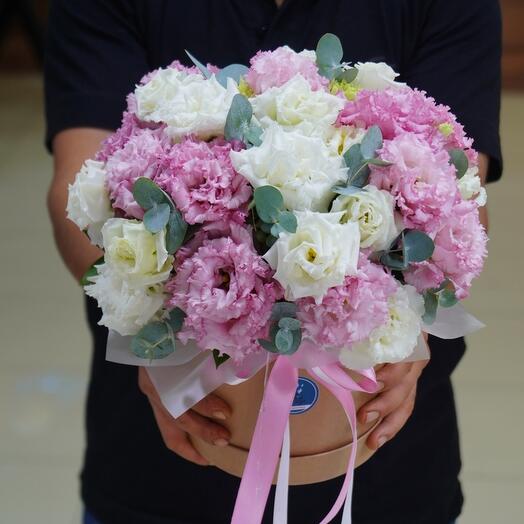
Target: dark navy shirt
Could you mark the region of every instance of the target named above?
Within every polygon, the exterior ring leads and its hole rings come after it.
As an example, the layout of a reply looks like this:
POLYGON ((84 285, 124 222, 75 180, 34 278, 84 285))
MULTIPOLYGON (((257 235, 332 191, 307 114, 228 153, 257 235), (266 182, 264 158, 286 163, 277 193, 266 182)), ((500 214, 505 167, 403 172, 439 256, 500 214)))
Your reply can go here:
MULTIPOLYGON (((88 126, 110 129, 118 127, 126 96, 145 72, 179 59, 188 64, 184 49, 188 49, 202 61, 222 66, 235 62, 244 63, 259 49, 269 49, 286 44, 297 50, 314 49, 319 38, 328 31, 341 37, 347 61, 385 61, 402 74, 400 80, 427 91, 439 102, 449 104, 475 142, 475 147, 491 157, 490 180, 499 179, 502 167, 499 136, 501 21, 497 0, 287 0, 279 10, 272 0, 55 0, 51 5, 46 62, 47 145, 51 148, 54 135, 67 128, 88 126)), ((204 468, 188 463, 165 448, 146 399, 138 390, 136 368, 105 362, 106 329, 96 325, 100 313, 93 302, 87 301, 87 313, 95 341, 87 408, 87 445, 82 476, 82 495, 86 506, 105 524, 228 524, 239 480, 213 468, 204 468)), ((431 340, 433 358, 420 380, 415 412, 398 436, 355 472, 354 524, 447 524, 460 513, 462 498, 458 476, 460 469, 459 443, 450 375, 465 350, 463 340, 447 341, 431 340)), ((338 479, 315 485, 290 488, 289 524, 318 524, 335 499, 342 482, 338 479)), ((270 523, 271 499, 265 522, 270 523)))

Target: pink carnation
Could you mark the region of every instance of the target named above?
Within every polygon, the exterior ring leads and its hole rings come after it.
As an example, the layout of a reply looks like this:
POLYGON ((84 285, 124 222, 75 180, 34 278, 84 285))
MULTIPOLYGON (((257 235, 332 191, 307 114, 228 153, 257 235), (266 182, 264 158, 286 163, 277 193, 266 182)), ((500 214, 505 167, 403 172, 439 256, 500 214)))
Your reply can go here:
POLYGON ((216 139, 208 143, 190 137, 178 144, 174 145, 162 161, 161 168, 153 180, 170 195, 188 223, 194 224, 220 220, 232 220, 243 224, 246 214, 246 205, 252 194, 250 186, 245 178, 233 170, 230 158, 230 151, 239 149, 239 145, 234 146, 222 139, 216 139))
POLYGON ((371 167, 370 182, 380 188, 391 192, 402 214, 405 227, 420 229, 428 233, 436 232, 451 213, 453 207, 460 198, 456 179, 455 168, 449 164, 449 154, 443 150, 436 152, 425 142, 413 135, 405 133, 392 140, 385 142, 383 147, 379 154, 382 159, 392 163, 391 167, 371 167))
POLYGON ((361 255, 357 274, 353 276, 347 276, 343 285, 331 288, 324 297, 321 304, 317 305, 312 298, 303 298, 298 301, 298 312, 297 317, 301 320, 304 331, 304 336, 310 337, 318 346, 341 348, 358 342, 367 339, 373 330, 386 322, 389 314, 388 299, 396 290, 398 285, 393 277, 385 271, 383 267, 370 262, 365 256, 361 255))
POLYGON ((245 78, 247 82, 254 91, 259 94, 272 87, 278 87, 284 84, 298 74, 302 75, 310 84, 313 90, 318 90, 328 86, 328 80, 320 75, 314 57, 310 56, 307 52, 297 53, 287 46, 282 46, 273 51, 259 51, 250 61, 250 69, 245 78))
MULTIPOLYGON (((366 90, 360 91, 355 100, 347 102, 338 119, 338 125, 353 125, 366 128, 377 124, 381 129, 385 139, 392 139, 406 132, 417 134, 431 145, 434 150, 449 149, 454 148, 467 149, 471 148, 473 141, 465 136, 463 127, 458 123, 455 116, 451 113, 450 108, 444 105, 437 104, 433 98, 427 96, 425 92, 407 87, 402 89, 390 88, 382 91, 366 90), (440 124, 448 124, 452 126, 453 132, 447 137, 439 129, 440 124)), ((474 160, 474 152, 471 153, 471 160, 474 160)))
MULTIPOLYGON (((195 66, 186 66, 182 64, 179 60, 175 60, 166 67, 184 72, 188 74, 201 74, 200 70, 195 66)), ((159 67, 143 76, 140 81, 141 85, 148 83, 156 74, 160 69, 159 67)), ((211 73, 217 73, 220 69, 216 66, 208 63, 206 66, 211 73)))
POLYGON ((120 136, 115 137, 113 145, 108 146, 108 150, 112 150, 114 146, 123 144, 120 148, 115 150, 107 159, 106 165, 107 173, 107 185, 114 208, 122 211, 127 217, 142 218, 143 211, 133 198, 132 187, 137 178, 142 177, 153 178, 159 168, 160 163, 170 147, 170 140, 162 127, 154 129, 136 127, 130 122, 129 129, 123 130, 120 136))
POLYGON ((229 235, 217 238, 201 239, 201 245, 176 268, 176 275, 166 284, 166 291, 172 295, 167 301, 168 308, 180 307, 186 314, 185 325, 178 335, 182 343, 194 338, 202 349, 217 349, 228 354, 238 362, 248 355, 262 350, 256 339, 266 337, 273 303, 282 297, 282 291, 276 282, 271 280, 272 270, 264 260, 255 252, 249 230, 237 224, 231 223, 229 235))
POLYGON ((406 283, 415 287, 420 294, 430 289, 438 289, 445 280, 446 278, 443 271, 430 260, 419 263, 413 264, 408 271, 403 272, 406 283))

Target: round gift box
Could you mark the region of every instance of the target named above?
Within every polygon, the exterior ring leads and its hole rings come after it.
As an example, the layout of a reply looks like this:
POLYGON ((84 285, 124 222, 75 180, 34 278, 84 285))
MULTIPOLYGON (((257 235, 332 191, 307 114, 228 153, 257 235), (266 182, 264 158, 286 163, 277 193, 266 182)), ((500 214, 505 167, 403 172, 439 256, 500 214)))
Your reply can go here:
MULTIPOLYGON (((306 405, 296 406, 290 415, 291 447, 290 473, 289 477, 291 485, 309 484, 325 481, 342 475, 346 473, 353 440, 345 412, 335 397, 313 377, 301 369, 299 375, 302 379, 299 383, 309 390, 305 394, 306 405)), ((230 474, 241 477, 245 466, 264 391, 265 370, 263 369, 250 379, 236 386, 222 385, 214 393, 228 402, 232 409, 232 416, 222 423, 231 431, 230 445, 226 447, 219 447, 209 444, 198 438, 192 437, 193 443, 199 452, 213 465, 230 474)), ((356 467, 371 457, 374 452, 365 445, 366 438, 378 422, 367 424, 358 424, 357 453, 356 467)), ((376 395, 354 392, 353 397, 357 409, 376 395)), ((276 483, 276 472, 272 483, 276 483)))

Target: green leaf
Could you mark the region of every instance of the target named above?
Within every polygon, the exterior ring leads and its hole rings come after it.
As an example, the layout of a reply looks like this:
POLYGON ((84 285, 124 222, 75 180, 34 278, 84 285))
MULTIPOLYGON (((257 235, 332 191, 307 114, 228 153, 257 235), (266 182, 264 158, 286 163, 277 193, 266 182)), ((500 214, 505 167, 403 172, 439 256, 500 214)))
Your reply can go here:
POLYGON ((381 263, 387 267, 393 270, 399 271, 403 271, 408 268, 408 264, 405 260, 403 256, 400 254, 389 252, 384 252, 379 259, 381 263))
POLYGON ((167 325, 163 322, 153 322, 143 327, 133 338, 131 342, 131 350, 138 357, 151 360, 164 358, 173 352, 175 349, 173 342, 169 334, 167 325))
POLYGON ((340 73, 340 64, 343 57, 343 49, 340 40, 335 34, 327 33, 321 37, 317 45, 316 52, 316 61, 320 74, 330 79, 334 78, 337 73, 340 73))
POLYGON ((151 233, 155 234, 160 232, 167 224, 169 220, 171 210, 169 205, 164 203, 160 205, 153 201, 153 206, 145 212, 143 219, 144 227, 151 233))
POLYGON ((297 307, 296 303, 283 301, 281 302, 277 302, 272 306, 271 320, 276 321, 280 320, 280 318, 285 317, 295 317, 297 312, 297 307))
POLYGON ((270 233, 273 237, 278 238, 280 234, 280 233, 285 232, 284 228, 278 223, 271 225, 270 233))
POLYGON ((387 167, 393 165, 391 162, 387 162, 377 157, 372 159, 367 160, 367 164, 373 165, 381 167, 387 167))
POLYGON ((244 96, 240 94, 236 94, 233 98, 232 103, 226 118, 225 129, 224 133, 226 140, 244 140, 245 134, 248 133, 253 111, 252 107, 248 99, 244 96))
POLYGON ((249 70, 249 68, 244 65, 240 64, 232 64, 225 67, 219 71, 216 75, 217 80, 223 87, 227 87, 227 79, 231 78, 238 84, 242 76, 246 75, 249 70))
POLYGON ((244 135, 244 142, 250 145, 255 146, 259 146, 263 143, 261 138, 263 131, 263 129, 255 123, 251 123, 248 128, 244 135))
POLYGON ((372 160, 376 155, 377 150, 381 149, 383 144, 383 138, 381 130, 379 126, 373 125, 367 132, 362 141, 360 145, 360 149, 362 157, 366 160, 372 160))
POLYGON ((169 254, 175 253, 183 244, 188 227, 187 223, 183 219, 179 211, 175 208, 171 210, 171 211, 167 225, 166 236, 166 248, 169 254))
POLYGON ((279 329, 276 334, 274 341, 275 346, 280 354, 289 354, 292 348, 293 344, 293 335, 291 331, 286 329, 279 329))
POLYGON ((295 233, 298 225, 296 217, 292 212, 286 211, 282 211, 278 219, 278 223, 281 228, 290 233, 295 233))
POLYGON ((430 325, 434 323, 436 317, 438 306, 439 301, 437 295, 432 291, 427 291, 424 295, 425 312, 423 316, 423 320, 426 324, 430 325))
POLYGON ((364 187, 367 184, 370 172, 367 163, 362 154, 360 144, 354 144, 344 155, 344 159, 348 168, 348 175, 347 186, 354 186, 360 188, 364 187))
POLYGON ((213 348, 212 353, 216 368, 217 369, 223 364, 231 358, 228 354, 224 353, 221 354, 219 350, 218 349, 214 349, 213 348))
POLYGON ((450 163, 455 166, 456 170, 456 175, 458 179, 461 179, 466 173, 469 167, 469 163, 468 159, 466 155, 462 149, 451 149, 449 152, 450 159, 450 163))
POLYGON ((189 51, 185 50, 185 52, 196 67, 200 70, 203 75, 205 79, 207 79, 211 78, 212 74, 206 66, 204 65, 193 56, 189 51))
POLYGON ((278 322, 278 324, 279 328, 283 329, 287 329, 291 331, 293 331, 297 330, 301 328, 301 323, 298 319, 290 317, 282 317, 278 322))
POLYGON ((269 352, 274 353, 278 353, 277 349, 272 342, 262 339, 257 339, 258 343, 266 350, 269 352))
POLYGON ((459 300, 457 298, 454 290, 447 288, 442 290, 442 291, 438 293, 438 300, 439 306, 446 308, 452 307, 457 304, 459 300))
POLYGON ((258 224, 258 228, 267 234, 270 234, 274 224, 267 223, 262 221, 261 220, 258 224))
POLYGON ((254 192, 254 198, 258 216, 265 222, 270 223, 276 223, 280 216, 284 203, 283 197, 280 191, 274 186, 267 185, 256 188, 254 192))
POLYGON ((435 246, 433 240, 423 232, 415 230, 405 230, 402 242, 404 248, 406 263, 418 262, 422 262, 428 259, 432 256, 435 246))
POLYGON ((91 285, 92 283, 91 278, 97 275, 98 275, 98 271, 97 266, 102 265, 104 262, 104 257, 102 256, 85 272, 81 279, 80 284, 83 286, 91 285))
POLYGON ((333 192, 340 195, 350 196, 358 193, 362 191, 362 188, 354 186, 343 186, 337 185, 332 188, 332 192, 333 192))
POLYGON ((357 78, 358 74, 358 69, 354 68, 348 68, 344 69, 344 67, 336 76, 336 80, 339 80, 344 81, 348 83, 351 83, 357 78))
POLYGON ((166 320, 170 326, 174 333, 176 333, 180 331, 183 325, 186 315, 184 311, 179 308, 174 308, 169 312, 169 316, 166 320))
POLYGON ((150 179, 146 177, 139 177, 134 183, 132 192, 135 200, 140 206, 143 209, 147 211, 155 205, 153 204, 168 204, 172 207, 174 205, 168 195, 150 179))

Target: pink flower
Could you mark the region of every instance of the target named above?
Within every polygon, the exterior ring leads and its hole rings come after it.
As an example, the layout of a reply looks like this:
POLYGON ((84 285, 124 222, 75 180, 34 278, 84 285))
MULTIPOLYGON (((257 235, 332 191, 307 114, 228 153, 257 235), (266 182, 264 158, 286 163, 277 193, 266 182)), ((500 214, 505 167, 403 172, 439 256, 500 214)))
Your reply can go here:
POLYGON ((171 295, 167 303, 168 307, 179 307, 187 314, 184 325, 178 336, 183 343, 193 338, 202 349, 217 349, 230 355, 239 363, 245 356, 262 350, 256 339, 267 337, 269 321, 273 304, 282 297, 282 291, 276 282, 272 281, 272 271, 266 262, 255 252, 249 230, 237 224, 231 223, 229 235, 216 238, 200 238, 201 245, 188 257, 177 267, 175 275, 166 285, 166 289, 171 295))
POLYGON ((229 154, 231 150, 239 150, 239 144, 234 146, 222 139, 216 139, 208 143, 189 137, 182 142, 174 145, 162 161, 161 168, 155 176, 154 181, 170 195, 188 223, 194 224, 220 220, 231 220, 240 223, 244 222, 247 209, 246 205, 253 192, 246 179, 234 171, 229 154))
MULTIPOLYGON (((179 60, 175 60, 166 67, 184 72, 188 74, 201 74, 200 70, 195 66, 186 66, 182 64, 179 60)), ((160 69, 158 68, 143 76, 140 81, 141 85, 148 83, 156 74, 160 69)), ((206 66, 211 73, 217 73, 220 69, 216 66, 208 63, 206 66)))
POLYGON ((305 51, 297 53, 287 46, 282 46, 273 51, 259 51, 250 61, 250 69, 245 78, 247 82, 254 91, 259 94, 272 87, 278 87, 284 84, 298 74, 302 75, 310 84, 312 89, 316 90, 324 88, 328 85, 328 80, 320 75, 315 60, 315 55, 305 51))
POLYGON ((380 188, 391 192, 403 217, 404 225, 409 228, 420 229, 428 233, 436 232, 451 213, 454 206, 460 199, 454 167, 450 165, 448 152, 442 150, 436 152, 424 141, 411 134, 403 133, 393 140, 385 141, 383 149, 379 153, 382 159, 392 163, 391 167, 371 167, 370 182, 380 188))
POLYGON ((355 100, 347 102, 339 117, 338 125, 355 125, 366 128, 376 124, 381 128, 384 138, 390 140, 406 132, 413 133, 429 143, 434 150, 438 150, 455 148, 468 149, 472 147, 473 141, 465 136, 463 127, 457 122, 455 117, 447 106, 437 104, 433 98, 427 96, 425 92, 407 87, 405 88, 392 88, 381 91, 363 90, 359 92, 355 100), (451 128, 451 133, 443 133, 440 129, 441 124, 448 124, 451 128))
POLYGON ((419 263, 413 264, 408 271, 403 272, 406 283, 415 287, 420 294, 430 289, 438 289, 446 278, 443 271, 430 260, 419 263))
POLYGON ((301 320, 303 328, 303 335, 309 337, 319 346, 340 348, 349 346, 357 342, 367 339, 373 330, 386 322, 389 313, 388 298, 395 293, 398 286, 394 278, 383 267, 369 261, 365 255, 361 255, 357 274, 353 276, 347 276, 343 285, 331 288, 318 306, 312 298, 303 298, 298 301, 298 312, 297 317, 301 320))
POLYGON ((114 137, 114 143, 107 145, 107 150, 112 152, 106 161, 107 177, 107 185, 114 208, 122 211, 127 217, 142 218, 143 211, 133 198, 132 187, 137 178, 142 177, 153 178, 159 168, 160 163, 170 147, 170 139, 164 132, 163 127, 153 129, 137 127, 129 116, 125 118, 130 122, 123 124, 126 126, 119 135, 114 137))

